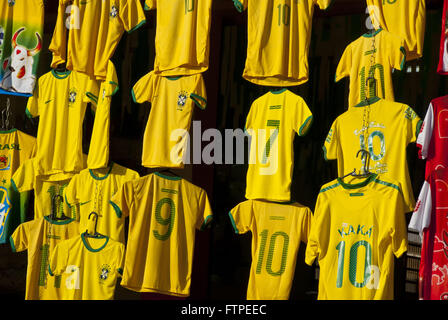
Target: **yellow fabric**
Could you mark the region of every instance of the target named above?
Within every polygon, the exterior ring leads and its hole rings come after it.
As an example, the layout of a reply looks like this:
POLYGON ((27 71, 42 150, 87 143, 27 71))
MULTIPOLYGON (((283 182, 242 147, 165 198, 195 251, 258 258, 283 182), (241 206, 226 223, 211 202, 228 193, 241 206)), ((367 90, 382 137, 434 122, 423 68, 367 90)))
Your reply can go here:
POLYGON ((50 275, 62 275, 66 277, 65 281, 61 283, 61 287, 65 287, 64 294, 59 300, 113 300, 116 286, 117 279, 121 276, 122 271, 125 248, 124 244, 115 241, 107 237, 95 238, 85 237, 84 233, 79 236, 74 237, 59 243, 54 250, 51 256, 49 267, 49 271, 50 275))
POLYGON ((155 41, 156 51, 156 55, 154 65, 154 70, 156 74, 167 76, 190 75, 204 72, 208 69, 209 63, 209 36, 211 21, 212 0, 145 0, 145 10, 157 9, 157 24, 155 41))
POLYGON ((133 181, 126 182, 123 186, 113 197, 111 203, 118 215, 129 216, 129 229, 123 278, 120 284, 124 287, 137 292, 154 292, 176 296, 190 296, 191 275, 196 229, 203 229, 212 219, 212 210, 206 192, 202 189, 179 177, 166 176, 157 172, 133 181))
POLYGON ((291 0, 267 0, 263 1, 255 0, 234 0, 235 7, 241 12, 247 9, 248 23, 248 40, 246 64, 243 74, 244 79, 259 85, 274 86, 294 86, 302 84, 308 81, 308 55, 311 35, 314 6, 318 5, 320 9, 327 9, 332 1, 328 0, 303 0, 299 1, 291 0))
POLYGON ((415 201, 408 168, 406 147, 411 143, 415 143, 422 122, 419 116, 408 106, 403 104, 380 99, 370 99, 370 110, 368 135, 362 129, 364 112, 367 107, 363 104, 348 111, 337 118, 332 125, 323 147, 326 160, 338 159, 338 175, 343 176, 351 172, 356 168, 358 172, 362 167, 361 155, 357 158, 358 151, 364 146, 371 154, 369 171, 381 174, 384 179, 395 180, 401 184, 406 205, 407 212, 413 212, 415 201))
POLYGON ((250 231, 252 235, 252 247, 251 252, 252 262, 247 292, 247 300, 288 300, 293 282, 298 252, 301 242, 307 242, 311 224, 312 213, 310 209, 298 203, 292 203, 282 204, 256 200, 248 200, 241 203, 231 210, 229 214, 235 233, 242 234, 250 231))
POLYGON ((384 180, 381 176, 372 175, 368 178, 340 180, 335 180, 323 186, 318 197, 306 250, 305 261, 310 266, 318 256, 319 274, 318 300, 390 300, 394 298, 394 254, 398 259, 407 249, 407 231, 405 217, 405 206, 399 185, 384 180))
POLYGON ((145 23, 145 16, 139 0, 104 0, 100 1, 86 0, 59 0, 58 14, 56 23, 49 49, 53 54, 51 65, 52 69, 62 63, 66 62, 67 69, 81 72, 89 75, 93 78, 101 80, 106 79, 108 61, 112 56, 125 30, 129 33, 145 23), (70 14, 67 18, 66 10, 70 14))
POLYGON ((27 160, 17 169, 11 180, 15 189, 22 194, 32 190, 34 191, 34 220, 52 213, 52 206, 53 199, 58 201, 56 205, 62 203, 62 212, 60 206, 57 210, 57 214, 63 213, 67 216, 79 220, 76 207, 69 208, 63 200, 63 192, 70 181, 70 179, 56 181, 46 180, 45 177, 39 176, 36 175, 36 171, 34 167, 35 158, 27 160), (61 197, 57 199, 53 198, 57 195, 61 197))
POLYGON ((205 109, 207 103, 206 90, 202 75, 198 74, 189 76, 175 77, 164 77, 158 76, 152 71, 137 81, 132 90, 132 95, 135 102, 138 103, 151 102, 151 109, 143 139, 142 166, 151 168, 162 167, 183 168, 185 163, 184 157, 187 157, 188 132, 190 128, 195 105, 201 109, 205 109))
POLYGON ((37 175, 48 175, 78 172, 83 169, 82 138, 82 128, 87 102, 95 102, 88 93, 98 93, 98 82, 81 73, 68 71, 61 74, 53 70, 40 77, 33 96, 29 98, 27 105, 26 112, 29 117, 39 117, 39 123, 37 135, 37 142, 38 146, 36 168, 37 175))
POLYGON ((89 149, 87 163, 89 169, 93 169, 104 168, 108 166, 109 160, 110 123, 110 109, 112 97, 119 89, 117 76, 115 68, 112 62, 110 60, 108 64, 106 79, 100 83, 99 96, 92 98, 97 100, 97 106, 93 105, 93 109, 95 109, 95 116, 89 149))
POLYGON ((301 97, 288 90, 284 89, 279 91, 271 91, 260 97, 253 102, 247 117, 245 128, 247 132, 251 136, 250 155, 246 181, 246 199, 264 199, 276 201, 290 201, 290 188, 293 171, 294 158, 293 145, 295 133, 301 136, 305 135, 308 131, 312 122, 312 114, 305 102, 301 97))
POLYGON ((406 59, 409 61, 422 57, 423 53, 426 18, 426 0, 390 0, 386 1, 382 0, 366 0, 373 26, 377 29, 380 27, 405 39, 405 46, 407 54, 406 59))
POLYGON ((111 198, 121 187, 125 182, 139 178, 139 174, 131 169, 128 169, 113 162, 109 167, 101 169, 85 169, 73 177, 68 185, 64 190, 66 202, 71 206, 78 203, 80 212, 79 215, 80 229, 83 233, 88 227, 90 212, 96 212, 99 216, 97 224, 97 231, 102 234, 110 237, 112 239, 124 243, 124 217, 118 217, 109 202, 111 198))
POLYGON ((374 36, 369 33, 365 34, 347 46, 337 67, 335 81, 339 81, 345 77, 350 77, 349 109, 350 108, 370 97, 377 96, 384 99, 394 101, 395 99, 392 78, 392 69, 403 70, 406 56, 404 45, 404 41, 399 37, 383 30, 374 31, 374 36), (375 76, 376 89, 372 82, 366 83, 370 76, 375 76), (375 62, 372 68, 372 56, 375 62), (372 49, 374 44, 375 50, 372 49))
POLYGON ((56 300, 61 298, 64 294, 65 288, 60 284, 65 282, 66 276, 58 277, 49 277, 48 270, 49 258, 55 247, 59 242, 72 237, 78 235, 78 223, 72 219, 53 221, 47 216, 35 219, 21 224, 14 232, 10 239, 11 247, 14 252, 19 252, 27 250, 28 263, 27 268, 25 300, 56 300))

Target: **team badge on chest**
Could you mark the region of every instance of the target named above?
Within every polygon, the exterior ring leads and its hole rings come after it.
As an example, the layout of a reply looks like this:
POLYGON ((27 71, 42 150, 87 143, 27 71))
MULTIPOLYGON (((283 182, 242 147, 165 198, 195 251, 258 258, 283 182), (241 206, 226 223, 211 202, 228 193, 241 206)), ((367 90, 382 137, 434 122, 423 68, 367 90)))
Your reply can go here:
POLYGON ((110 18, 116 18, 118 16, 119 12, 117 5, 113 4, 115 5, 112 5, 110 12, 110 18))
POLYGON ((8 4, 10 7, 15 5, 15 0, 8 0, 8 4))
POLYGON ((101 268, 99 277, 100 283, 102 283, 108 279, 111 271, 111 269, 109 265, 103 265, 101 268))
POLYGON ((177 105, 177 110, 178 110, 182 111, 187 101, 188 97, 188 93, 185 91, 181 91, 178 96, 177 105))
POLYGON ((76 102, 77 94, 77 93, 76 89, 70 89, 70 91, 68 97, 69 106, 70 106, 74 103, 76 102))

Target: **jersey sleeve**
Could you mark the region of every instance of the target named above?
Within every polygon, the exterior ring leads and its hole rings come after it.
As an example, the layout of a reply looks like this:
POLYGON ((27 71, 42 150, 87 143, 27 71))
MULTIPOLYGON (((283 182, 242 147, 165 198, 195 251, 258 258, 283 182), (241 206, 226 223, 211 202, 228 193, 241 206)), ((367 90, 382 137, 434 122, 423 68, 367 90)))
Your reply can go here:
POLYGON ((317 4, 321 10, 327 10, 330 6, 334 0, 315 0, 315 4, 317 4))
POLYGON ((98 103, 98 98, 100 94, 101 81, 90 78, 87 83, 87 85, 85 89, 85 93, 83 97, 83 101, 87 103, 90 103, 96 107, 98 103))
POLYGON ((434 112, 432 103, 430 103, 429 107, 417 138, 416 144, 418 149, 419 149, 418 154, 420 159, 427 159, 430 153, 431 142, 433 134, 434 124, 434 112))
POLYGON ((41 103, 40 82, 43 80, 39 79, 34 89, 33 94, 32 96, 28 98, 27 105, 25 111, 26 114, 28 118, 34 118, 38 116, 39 116, 39 106, 41 103))
POLYGON ((152 10, 157 8, 157 0, 146 0, 144 6, 144 10, 152 10))
POLYGON ((122 0, 120 4, 121 4, 119 12, 119 16, 125 30, 129 33, 137 29, 143 25, 146 21, 145 15, 143 9, 141 5, 140 0, 122 0))
POLYGON ((235 233, 239 234, 243 234, 249 231, 252 225, 253 213, 252 201, 248 200, 239 204, 229 212, 229 217, 235 233))
MULTIPOLYGON (((59 0, 59 4, 58 9, 57 18, 51 41, 49 48, 53 55, 51 63, 51 68, 56 68, 60 64, 66 62, 66 53, 67 33, 68 33, 66 25, 66 9, 69 2, 68 0, 59 0)), ((76 19, 72 18, 70 23, 76 19)))
POLYGON ((125 254, 125 248, 124 244, 120 243, 118 253, 117 252, 118 258, 117 263, 117 267, 116 271, 120 277, 123 275, 124 266, 125 254))
POLYGON ((405 43, 404 39, 398 36, 394 35, 392 35, 392 39, 390 42, 388 47, 389 51, 389 59, 390 65, 394 68, 398 70, 403 70, 405 65, 406 60, 406 56, 405 43))
POLYGON ((246 118, 245 126, 244 127, 244 131, 249 133, 250 134, 252 129, 253 131, 254 129, 254 124, 256 115, 257 103, 255 100, 252 104, 248 114, 246 118))
POLYGON ((211 207, 206 191, 202 190, 200 193, 198 201, 198 215, 196 223, 196 229, 203 230, 207 227, 212 220, 213 219, 213 215, 211 207))
POLYGON ((423 185, 418 198, 417 203, 408 226, 410 230, 413 230, 419 233, 421 240, 423 239, 423 234, 424 230, 428 228, 430 224, 431 220, 432 204, 432 196, 430 184, 428 181, 425 181, 423 185))
POLYGON ((13 233, 10 238, 11 251, 15 252, 20 252, 26 250, 27 250, 29 243, 29 223, 25 222, 25 223, 20 224, 13 233))
POLYGON ((78 192, 80 190, 79 181, 79 174, 76 174, 70 181, 67 186, 64 190, 64 197, 65 201, 69 207, 79 203, 80 202, 78 192))
POLYGON ((348 45, 344 51, 340 60, 337 67, 335 77, 335 82, 339 81, 343 78, 350 76, 350 72, 352 67, 352 50, 351 45, 348 45))
POLYGON ((63 240, 63 242, 58 243, 54 249, 49 260, 48 269, 50 276, 53 276, 62 274, 67 265, 68 257, 68 252, 63 240))
POLYGON ((325 247, 326 243, 329 243, 328 239, 330 232, 330 225, 326 218, 329 211, 328 205, 324 195, 320 193, 317 200, 314 215, 312 218, 311 227, 309 235, 305 252, 305 263, 311 266, 316 258, 318 257, 321 252, 326 252, 325 247))
POLYGON ((296 131, 299 136, 303 136, 307 134, 311 126, 313 120, 313 116, 307 105, 304 100, 300 98, 292 111, 291 120, 293 121, 292 128, 296 131))
POLYGON ((111 198, 110 203, 115 211, 117 217, 121 218, 122 216, 126 217, 129 216, 130 210, 133 202, 134 192, 132 180, 124 183, 114 196, 111 198))
POLYGON ((302 242, 307 243, 310 234, 312 223, 312 215, 313 217, 312 211, 308 208, 306 208, 305 211, 304 215, 303 215, 300 228, 301 232, 301 237, 300 237, 302 242))
POLYGON ((339 146, 338 129, 337 131, 338 125, 338 121, 336 120, 332 125, 326 138, 323 147, 323 151, 325 160, 333 160, 337 159, 339 150, 339 146))
POLYGON ((34 189, 35 174, 32 159, 29 159, 22 163, 11 178, 11 184, 16 191, 21 192, 29 191, 34 189))
POLYGON ((394 255, 398 258, 405 252, 407 251, 407 230, 405 217, 406 207, 405 201, 402 192, 395 191, 393 199, 387 204, 386 210, 388 211, 387 218, 385 225, 391 239, 392 249, 394 255))
POLYGON ((196 81, 197 85, 196 83, 195 90, 190 94, 190 98, 194 101, 195 105, 201 109, 205 109, 207 105, 207 98, 206 89, 202 75, 198 74, 200 75, 197 75, 198 79, 196 81))
POLYGON ((151 102, 154 94, 156 90, 156 80, 157 76, 151 71, 151 72, 147 74, 140 79, 136 83, 131 90, 132 97, 134 102, 140 104, 146 102, 151 102))
POLYGON ((406 139, 408 144, 416 141, 421 128, 422 122, 421 118, 417 115, 417 114, 411 107, 404 105, 403 106, 403 116, 404 124, 406 135, 406 139))
MULTIPOLYGON (((234 5, 235 7, 240 13, 247 9, 248 4, 249 0, 233 0, 234 5)), ((251 0, 253 1, 255 0, 251 0)))

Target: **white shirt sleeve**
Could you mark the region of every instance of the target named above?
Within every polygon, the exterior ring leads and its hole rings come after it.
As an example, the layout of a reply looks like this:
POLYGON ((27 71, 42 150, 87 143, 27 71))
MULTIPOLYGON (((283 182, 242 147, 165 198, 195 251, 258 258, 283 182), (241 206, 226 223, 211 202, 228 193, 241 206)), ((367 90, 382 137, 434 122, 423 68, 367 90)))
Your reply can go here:
POLYGON ((434 126, 434 115, 432 103, 429 106, 429 107, 427 112, 419 134, 417 138, 416 144, 419 149, 419 155, 420 159, 427 159, 430 145, 432 137, 434 126))
POLYGON ((423 239, 423 231, 428 228, 431 221, 432 204, 432 200, 431 187, 428 181, 425 181, 421 190, 419 196, 417 203, 409 224, 409 229, 419 232, 420 238, 423 239))

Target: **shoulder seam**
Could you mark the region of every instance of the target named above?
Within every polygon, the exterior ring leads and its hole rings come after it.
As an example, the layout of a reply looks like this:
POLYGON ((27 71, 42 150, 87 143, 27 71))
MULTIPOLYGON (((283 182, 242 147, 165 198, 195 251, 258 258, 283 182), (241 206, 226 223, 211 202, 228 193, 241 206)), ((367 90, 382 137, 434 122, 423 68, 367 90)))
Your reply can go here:
POLYGON ((318 193, 320 194, 325 192, 336 188, 340 186, 340 183, 338 182, 334 184, 325 188, 321 189, 322 190, 318 193))

